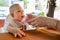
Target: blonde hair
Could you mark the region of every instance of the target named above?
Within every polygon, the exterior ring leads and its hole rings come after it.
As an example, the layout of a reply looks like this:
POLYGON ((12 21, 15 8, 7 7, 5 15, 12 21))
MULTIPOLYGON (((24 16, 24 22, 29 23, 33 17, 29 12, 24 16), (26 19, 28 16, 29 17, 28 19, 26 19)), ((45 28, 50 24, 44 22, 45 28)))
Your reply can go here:
POLYGON ((22 7, 18 4, 14 4, 10 6, 12 7, 9 8, 10 13, 14 13, 15 9, 17 6, 22 7))

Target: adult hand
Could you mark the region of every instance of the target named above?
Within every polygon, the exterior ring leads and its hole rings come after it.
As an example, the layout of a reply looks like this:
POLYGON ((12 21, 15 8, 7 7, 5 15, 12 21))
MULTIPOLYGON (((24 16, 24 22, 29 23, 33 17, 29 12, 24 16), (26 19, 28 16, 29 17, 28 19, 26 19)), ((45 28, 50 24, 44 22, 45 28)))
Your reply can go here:
POLYGON ((37 16, 30 13, 31 14, 25 14, 27 15, 26 18, 26 22, 27 22, 32 19, 37 17, 37 16))
POLYGON ((46 24, 46 18, 44 17, 37 17, 28 21, 29 24, 34 26, 37 27, 42 27, 46 26, 47 22, 46 24))

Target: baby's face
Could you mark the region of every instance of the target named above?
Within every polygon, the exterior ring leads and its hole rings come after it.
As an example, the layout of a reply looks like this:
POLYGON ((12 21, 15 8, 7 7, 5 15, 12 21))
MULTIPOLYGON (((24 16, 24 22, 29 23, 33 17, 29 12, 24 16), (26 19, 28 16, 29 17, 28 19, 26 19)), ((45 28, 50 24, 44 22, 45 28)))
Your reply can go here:
POLYGON ((22 19, 24 15, 23 16, 23 11, 21 7, 20 6, 16 6, 14 13, 14 18, 18 20, 22 20, 22 19))

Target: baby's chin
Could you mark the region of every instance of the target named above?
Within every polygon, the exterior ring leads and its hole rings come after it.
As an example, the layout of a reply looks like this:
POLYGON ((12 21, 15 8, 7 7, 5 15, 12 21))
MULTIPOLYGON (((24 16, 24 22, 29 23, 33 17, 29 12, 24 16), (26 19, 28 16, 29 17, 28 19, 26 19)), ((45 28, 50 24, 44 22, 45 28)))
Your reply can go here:
POLYGON ((18 18, 19 22, 20 21, 24 18, 18 18))

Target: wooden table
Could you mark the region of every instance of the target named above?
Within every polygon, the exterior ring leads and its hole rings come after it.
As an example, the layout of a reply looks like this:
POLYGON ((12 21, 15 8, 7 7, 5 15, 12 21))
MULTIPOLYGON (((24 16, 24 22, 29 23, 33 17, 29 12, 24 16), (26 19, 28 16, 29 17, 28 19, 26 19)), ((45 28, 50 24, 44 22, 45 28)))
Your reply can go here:
POLYGON ((26 36, 21 38, 16 38, 12 35, 8 33, 0 33, 0 40, 60 40, 60 36, 55 34, 54 35, 49 33, 50 32, 46 33, 40 31, 42 30, 38 31, 34 30, 35 31, 30 30, 32 31, 28 31, 24 32, 26 33, 26 36), (48 36, 48 34, 49 34, 49 35, 48 36))

